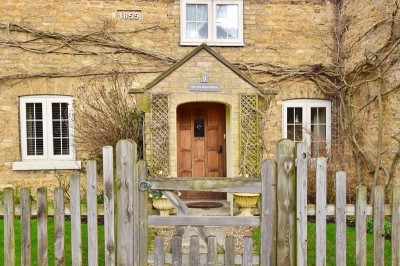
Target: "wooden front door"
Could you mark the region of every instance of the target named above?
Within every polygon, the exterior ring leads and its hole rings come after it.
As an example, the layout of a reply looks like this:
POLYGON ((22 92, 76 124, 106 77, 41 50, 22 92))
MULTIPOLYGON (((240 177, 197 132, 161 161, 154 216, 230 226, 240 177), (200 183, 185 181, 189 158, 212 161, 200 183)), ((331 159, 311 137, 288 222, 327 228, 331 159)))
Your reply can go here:
MULTIPOLYGON (((217 103, 189 103, 181 105, 177 109, 177 149, 178 177, 226 177, 226 159, 225 128, 225 105, 217 103)), ((195 192, 183 191, 181 197, 185 199, 222 199, 226 197, 225 193, 199 192, 195 192)))

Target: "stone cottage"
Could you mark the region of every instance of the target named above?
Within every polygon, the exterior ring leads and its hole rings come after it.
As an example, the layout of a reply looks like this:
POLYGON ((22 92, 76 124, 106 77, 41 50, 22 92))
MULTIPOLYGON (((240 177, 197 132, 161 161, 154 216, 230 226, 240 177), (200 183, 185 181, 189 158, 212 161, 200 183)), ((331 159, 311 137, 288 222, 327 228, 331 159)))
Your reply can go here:
MULTIPOLYGON (((74 145, 74 129, 71 118, 77 108, 85 108, 75 104, 79 86, 116 71, 129 81, 126 86, 131 98, 144 113, 145 141, 145 157, 152 175, 166 177, 216 177, 255 176, 259 174, 259 163, 264 158, 274 158, 276 142, 282 138, 308 142, 311 159, 321 155, 330 157, 331 170, 346 170, 350 172, 349 185, 398 182, 400 115, 398 108, 400 79, 399 70, 399 0, 257 0, 139 0, 77 0, 65 2, 53 0, 6 0, 0 11, 0 108, 0 188, 8 185, 37 187, 57 185, 57 176, 65 176, 84 167, 85 155, 74 145)), ((226 197, 222 195, 195 194, 186 197, 226 197)))

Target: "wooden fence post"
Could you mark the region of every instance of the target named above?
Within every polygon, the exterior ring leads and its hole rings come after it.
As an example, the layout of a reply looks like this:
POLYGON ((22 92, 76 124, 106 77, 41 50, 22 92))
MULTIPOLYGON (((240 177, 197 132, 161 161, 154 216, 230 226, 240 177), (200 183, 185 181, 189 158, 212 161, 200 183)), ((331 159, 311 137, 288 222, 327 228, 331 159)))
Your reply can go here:
POLYGON ((297 189, 296 194, 297 202, 296 200, 297 209, 296 207, 297 227, 297 265, 302 266, 307 266, 307 197, 308 193, 307 189, 308 171, 308 160, 307 145, 304 143, 298 143, 297 146, 297 189))
POLYGON ((225 240, 225 266, 234 266, 235 264, 235 241, 234 236, 227 236, 225 240))
POLYGON ((87 215, 88 237, 88 266, 98 266, 98 226, 97 203, 97 165, 95 160, 89 160, 86 165, 87 173, 87 215))
POLYGON ((113 146, 107 146, 103 148, 103 175, 104 183, 103 181, 104 189, 104 223, 105 245, 105 266, 115 266, 115 252, 116 246, 115 242, 114 215, 115 206, 114 197, 114 169, 113 150, 113 146))
POLYGON ((30 190, 24 187, 21 191, 21 265, 31 266, 31 199, 30 190))
POLYGON ((37 226, 38 256, 38 265, 48 265, 48 241, 47 218, 47 191, 46 187, 42 187, 37 189, 37 226))
POLYGON ((277 188, 277 265, 295 265, 296 259, 296 188, 295 165, 295 147, 293 142, 289 140, 283 139, 278 142, 277 151, 277 163, 278 167, 277 188))
POLYGON ((272 160, 264 160, 261 165, 262 192, 261 195, 261 211, 260 215, 261 220, 260 229, 261 236, 260 265, 263 266, 272 266, 276 265, 276 223, 277 219, 276 200, 276 163, 272 160))
MULTIPOLYGON (((139 265, 143 266, 147 266, 147 254, 148 252, 147 241, 142 241, 148 238, 148 194, 147 190, 145 191, 140 191, 136 187, 136 192, 138 195, 137 199, 139 204, 138 213, 138 236, 136 237, 138 241, 137 245, 139 249, 139 265)), ((138 176, 136 180, 136 185, 143 181, 147 180, 147 171, 148 171, 146 163, 144 160, 138 162, 138 176)))
POLYGON ((399 265, 400 265, 400 186, 395 186, 397 187, 393 187, 392 196, 392 266, 399 265))
POLYGON ((61 188, 56 188, 54 191, 54 221, 55 225, 54 227, 55 235, 54 250, 55 261, 55 265, 59 265, 61 266, 65 265, 65 227, 64 221, 65 221, 64 197, 64 190, 61 188))
POLYGON ((79 176, 76 172, 70 175, 70 198, 71 220, 71 244, 72 266, 78 266, 82 265, 82 251, 81 228, 81 222, 80 199, 80 183, 79 176))
MULTIPOLYGON (((189 264, 192 266, 200 266, 200 262, 199 245, 199 237, 195 235, 192 235, 190 238, 190 247, 189 260, 189 264)), ((225 264, 226 266, 226 263, 225 264)))
POLYGON ((138 192, 133 190, 138 184, 134 185, 135 165, 137 158, 137 144, 130 140, 121 140, 117 143, 116 150, 116 162, 117 166, 116 177, 116 182, 117 190, 116 195, 118 204, 116 204, 116 241, 117 245, 116 254, 116 261, 117 265, 137 265, 138 257, 138 253, 135 247, 136 239, 134 239, 134 227, 135 219, 134 214, 136 211, 134 207, 134 199, 138 192))
POLYGON ((357 187, 356 211, 356 266, 366 266, 366 220, 367 188, 361 185, 357 187))
POLYGON ((165 262, 164 253, 164 240, 163 236, 156 236, 155 239, 155 243, 154 262, 154 266, 164 266, 164 260, 165 262))
POLYGON ((347 228, 346 219, 346 172, 336 172, 336 208, 335 212, 336 216, 336 266, 346 266, 346 226, 347 228))
POLYGON ((316 181, 316 266, 322 266, 326 265, 326 196, 327 192, 326 183, 327 174, 326 163, 326 158, 317 158, 316 181))
POLYGON ((182 237, 178 236, 174 236, 171 241, 172 245, 172 261, 171 266, 181 266, 182 264, 182 251, 181 253, 182 245, 182 237))
POLYGON ((218 263, 218 259, 217 244, 217 240, 215 236, 210 236, 208 237, 207 246, 207 265, 210 266, 216 266, 218 263))
POLYGON ((383 186, 376 186, 373 191, 374 195, 373 223, 374 225, 374 266, 384 266, 384 195, 385 191, 383 186))
MULTIPOLYGON (((133 168, 132 185, 133 195, 132 193, 133 207, 133 214, 132 212, 133 218, 133 259, 134 257, 133 265, 138 265, 143 266, 148 264, 141 264, 141 257, 140 248, 142 242, 145 242, 139 237, 141 236, 140 227, 140 220, 139 222, 141 211, 142 209, 139 195, 141 194, 144 195, 144 193, 140 193, 139 188, 139 167, 137 159, 137 145, 133 141, 134 145, 134 153, 135 155, 133 161, 133 168)), ((145 217, 140 217, 143 218, 145 217)))
POLYGON ((4 266, 15 266, 15 252, 14 231, 14 216, 15 212, 14 205, 14 188, 5 188, 3 191, 4 216, 4 266))
POLYGON ((245 266, 252 266, 253 264, 253 241, 251 237, 247 236, 248 237, 244 237, 242 241, 243 241, 243 250, 242 265, 245 266))

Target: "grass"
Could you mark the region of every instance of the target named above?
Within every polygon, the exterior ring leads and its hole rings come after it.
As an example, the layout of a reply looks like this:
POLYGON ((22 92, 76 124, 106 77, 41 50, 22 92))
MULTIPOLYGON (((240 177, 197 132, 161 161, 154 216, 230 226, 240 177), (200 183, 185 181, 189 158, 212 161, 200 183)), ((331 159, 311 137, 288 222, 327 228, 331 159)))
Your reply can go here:
MULTIPOLYGON (((48 257, 49 265, 55 265, 54 250, 54 220, 49 217, 48 220, 48 257)), ((21 265, 21 220, 15 219, 15 251, 16 265, 21 265)), ((65 265, 72 265, 71 256, 71 224, 68 220, 65 223, 65 265)), ((32 253, 31 255, 32 265, 37 265, 37 220, 31 220, 31 237, 32 253)), ((99 265, 105 265, 104 252, 104 229, 103 225, 98 227, 99 261, 99 265)), ((0 265, 4 262, 4 242, 3 235, 4 237, 4 232, 3 220, 0 220, 0 265)), ((82 254, 87 254, 88 245, 87 234, 87 225, 83 223, 81 228, 82 232, 82 254)), ((87 257, 88 256, 82 255, 82 259, 83 265, 88 265, 87 257)))
MULTIPOLYGON (((331 223, 327 223, 327 238, 326 245, 327 249, 326 254, 327 254, 326 265, 336 265, 335 252, 335 224, 331 223)), ((347 265, 356 265, 355 261, 356 255, 356 232, 355 227, 347 227, 347 265)), ((315 249, 316 244, 315 241, 316 237, 315 233, 316 231, 316 227, 315 223, 309 222, 307 227, 308 231, 308 248, 307 252, 308 258, 308 265, 315 265, 316 256, 315 249)), ((367 234, 367 265, 373 265, 373 234, 367 234)), ((385 258, 385 265, 391 265, 391 244, 389 240, 385 240, 384 254, 385 258)), ((254 247, 256 252, 259 253, 260 247, 260 233, 259 228, 255 228, 253 231, 254 247)))
MULTIPOLYGON (((335 265, 335 224, 327 223, 327 265, 335 265)), ((354 227, 347 227, 347 265, 355 265, 355 245, 356 233, 354 227)), ((308 223, 308 259, 309 265, 314 265, 315 259, 315 223, 308 223)), ((54 220, 49 217, 48 222, 48 257, 49 265, 54 265, 54 220)), ((71 223, 67 220, 65 223, 65 265, 72 265, 71 256, 71 223)), ((16 219, 15 222, 15 235, 16 265, 21 265, 21 242, 20 238, 21 232, 21 221, 16 219)), ((32 265, 37 265, 37 239, 36 235, 37 229, 37 220, 31 220, 32 256, 32 265)), ((99 265, 104 265, 104 227, 99 225, 98 230, 99 254, 99 265)), ((87 224, 82 224, 82 254, 83 265, 88 265, 87 258, 84 254, 87 254, 87 224)), ((373 265, 373 236, 367 233, 367 265, 373 265)), ((4 263, 4 242, 3 238, 4 232, 3 220, 0 220, 0 264, 4 263)), ((259 228, 255 228, 253 235, 255 250, 258 253, 260 249, 260 235, 259 228)), ((385 240, 385 265, 390 265, 391 248, 390 241, 385 240)), ((150 244, 154 236, 154 228, 149 228, 149 236, 148 243, 150 244)))

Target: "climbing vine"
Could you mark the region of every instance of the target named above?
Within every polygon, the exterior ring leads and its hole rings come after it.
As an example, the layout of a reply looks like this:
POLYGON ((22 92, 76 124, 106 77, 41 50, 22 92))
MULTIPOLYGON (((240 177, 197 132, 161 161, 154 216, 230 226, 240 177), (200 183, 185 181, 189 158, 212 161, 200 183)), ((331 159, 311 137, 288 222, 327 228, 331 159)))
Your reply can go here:
MULTIPOLYGON (((398 144, 398 150, 392 158, 389 166, 382 163, 382 156, 390 151, 383 147, 383 132, 389 125, 384 123, 383 119, 384 113, 384 103, 393 95, 397 95, 400 90, 400 83, 389 82, 389 76, 399 72, 400 66, 400 1, 394 0, 393 9, 390 16, 377 22, 357 38, 346 45, 344 40, 352 22, 351 18, 345 15, 344 8, 344 0, 333 1, 335 5, 335 16, 332 31, 333 40, 332 53, 332 65, 321 65, 321 64, 290 68, 272 65, 267 63, 245 63, 241 62, 236 64, 241 70, 246 71, 252 76, 261 74, 268 75, 271 79, 265 83, 270 87, 288 81, 311 81, 326 95, 338 101, 339 114, 340 138, 346 139, 352 149, 357 165, 356 172, 358 185, 363 183, 373 187, 380 183, 388 188, 396 175, 400 159, 400 144, 399 137, 400 131, 394 133, 391 137, 398 144), (387 36, 380 37, 386 41, 375 50, 365 50, 364 58, 351 67, 347 66, 345 61, 351 58, 357 45, 375 34, 381 34, 387 31, 387 36), (371 132, 366 130, 365 125, 374 109, 378 111, 374 119, 378 125, 376 145, 370 145, 367 140, 371 137, 371 132), (368 175, 372 178, 361 178, 368 175)), ((335 149, 342 149, 339 144, 335 149)))
MULTIPOLYGON (((112 61, 116 55, 125 54, 133 54, 145 57, 153 60, 157 60, 158 64, 170 65, 176 62, 176 59, 157 51, 142 49, 125 43, 118 39, 116 35, 125 34, 135 34, 144 31, 152 31, 163 30, 160 26, 156 25, 136 30, 120 32, 115 32, 110 29, 111 21, 105 21, 104 26, 100 31, 83 34, 65 34, 34 29, 30 27, 16 23, 0 24, 0 29, 3 33, 4 38, 0 40, 0 46, 8 48, 16 48, 28 52, 38 54, 51 54, 69 56, 100 56, 112 61)), ((119 74, 131 74, 158 73, 162 71, 159 66, 150 67, 144 63, 138 62, 139 66, 138 70, 127 70, 99 71, 95 69, 85 68, 79 68, 73 71, 56 71, 17 73, 8 74, 0 76, 0 81, 30 78, 45 77, 53 78, 62 77, 108 76, 111 73, 119 72, 119 74)))
MULTIPOLYGON (((400 160, 400 131, 389 136, 398 147, 397 153, 390 152, 384 146, 383 136, 388 125, 384 120, 385 102, 393 95, 397 95, 400 89, 400 81, 392 76, 400 67, 400 0, 394 0, 391 4, 392 10, 389 16, 376 22, 353 39, 349 34, 349 29, 354 26, 354 18, 347 15, 344 0, 331 0, 334 7, 334 18, 332 30, 331 64, 317 64, 293 67, 275 65, 268 62, 240 62, 234 63, 238 68, 259 80, 263 80, 264 86, 271 88, 290 81, 310 81, 323 93, 332 99, 337 110, 339 134, 338 139, 344 139, 351 148, 356 164, 355 170, 358 184, 364 183, 372 187, 378 184, 384 184, 387 188, 395 178, 400 160), (378 34, 382 35, 380 44, 374 49, 365 50, 363 58, 356 63, 350 64, 356 57, 355 52, 361 43, 372 38, 378 34), (367 140, 371 133, 365 128, 365 124, 372 116, 377 125, 376 140, 372 146, 367 140), (382 156, 384 157, 388 165, 383 163, 382 156)), ((36 30, 20 23, 0 24, 3 37, 0 40, 0 46, 17 49, 36 54, 44 54, 98 56, 113 60, 113 56, 120 54, 134 54, 149 60, 138 61, 135 69, 115 69, 113 74, 150 74, 159 73, 178 60, 159 51, 147 50, 126 44, 117 36, 123 34, 134 34, 144 31, 159 31, 166 30, 158 25, 125 32, 114 32, 107 22, 102 30, 83 34, 66 34, 36 30)), ((37 77, 67 77, 108 76, 111 72, 83 68, 70 71, 58 71, 19 73, 11 73, 0 76, 0 82, 37 77)), ((339 153, 343 152, 343 141, 333 145, 339 153)), ((272 93, 260 92, 269 102, 272 93)), ((264 119, 261 124, 264 128, 267 124, 264 119)), ((269 110, 263 110, 264 115, 269 113, 269 110)))

